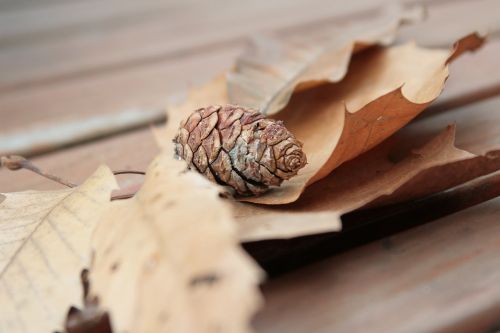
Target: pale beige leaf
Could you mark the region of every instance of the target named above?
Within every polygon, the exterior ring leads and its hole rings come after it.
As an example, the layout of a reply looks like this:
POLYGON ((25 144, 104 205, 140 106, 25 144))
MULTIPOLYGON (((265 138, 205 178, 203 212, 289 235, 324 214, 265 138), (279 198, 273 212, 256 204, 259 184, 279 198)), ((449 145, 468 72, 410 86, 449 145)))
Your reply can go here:
POLYGON ((260 271, 239 246, 236 232, 230 209, 219 197, 217 186, 193 172, 182 173, 186 164, 172 160, 171 154, 164 153, 155 159, 148 169, 144 184, 135 197, 125 201, 113 203, 96 230, 94 238, 95 258, 91 271, 91 294, 98 296, 103 309, 110 312, 114 333, 135 332, 250 332, 249 322, 260 302, 257 285, 261 276, 260 271))
POLYGON ((3 271, 14 255, 24 243, 26 239, 33 231, 48 213, 59 203, 73 191, 65 189, 66 190, 41 192, 39 191, 29 191, 9 193, 4 194, 5 199, 0 205, 0 271, 3 271))
POLYGON ((404 10, 400 5, 394 4, 384 8, 380 14, 372 16, 352 26, 345 26, 329 32, 329 36, 320 40, 311 40, 311 36, 296 36, 293 42, 269 37, 261 37, 255 38, 250 48, 237 59, 234 70, 228 73, 228 94, 230 103, 254 108, 267 115, 275 114, 286 106, 294 91, 313 87, 326 82, 338 82, 346 75, 350 59, 353 54, 361 50, 377 44, 390 44, 394 39, 399 25, 403 22, 418 20, 422 15, 422 7, 416 7, 404 10))
POLYGON ((0 205, 0 247, 2 255, 0 275, 0 303, 2 307, 0 314, 0 331, 12 333, 19 332, 50 332, 61 328, 66 311, 70 305, 81 303, 81 290, 79 276, 81 269, 89 264, 90 244, 91 234, 104 208, 109 202, 111 192, 117 185, 114 176, 107 167, 101 167, 80 186, 73 189, 49 192, 39 192, 33 191, 3 194, 6 198, 0 205))

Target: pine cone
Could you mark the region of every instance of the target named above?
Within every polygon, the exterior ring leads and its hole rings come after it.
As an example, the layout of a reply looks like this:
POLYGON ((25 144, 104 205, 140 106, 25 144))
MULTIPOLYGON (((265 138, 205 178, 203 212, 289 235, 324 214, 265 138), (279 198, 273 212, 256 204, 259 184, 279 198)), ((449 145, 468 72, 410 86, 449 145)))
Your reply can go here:
POLYGON ((188 163, 189 168, 193 168, 214 182, 232 187, 240 195, 258 195, 268 190, 270 186, 279 186, 283 181, 292 178, 306 163, 306 157, 302 149, 302 144, 284 127, 282 122, 265 118, 261 113, 255 110, 247 109, 237 106, 228 105, 223 107, 219 106, 211 106, 197 110, 181 123, 179 131, 174 140, 176 144, 176 155, 188 163))

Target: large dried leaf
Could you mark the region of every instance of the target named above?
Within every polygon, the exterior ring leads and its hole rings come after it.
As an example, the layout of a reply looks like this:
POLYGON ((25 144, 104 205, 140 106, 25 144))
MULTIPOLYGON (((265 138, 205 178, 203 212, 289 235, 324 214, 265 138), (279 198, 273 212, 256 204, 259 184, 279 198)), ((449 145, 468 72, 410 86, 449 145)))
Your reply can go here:
POLYGON ((496 112, 499 98, 426 117, 413 122, 370 151, 339 167, 323 180, 309 187, 297 202, 280 207, 239 204, 237 213, 242 226, 242 238, 249 240, 263 239, 273 237, 281 238, 336 230, 339 226, 338 214, 362 207, 386 205, 418 198, 445 190, 464 183, 472 179, 500 170, 500 113, 496 112), (310 219, 299 228, 293 224, 288 224, 287 217, 306 213, 310 219), (326 228, 322 220, 326 213, 331 213, 330 229, 326 228), (456 140, 454 134, 454 126, 450 126, 444 133, 442 129, 451 123, 455 123, 458 130, 456 140))
POLYGON ((382 9, 382 13, 370 17, 352 26, 347 26, 334 31, 329 31, 329 37, 312 41, 310 36, 301 41, 301 36, 292 41, 267 37, 258 37, 254 39, 250 48, 237 59, 234 70, 228 74, 228 85, 229 101, 234 104, 242 105, 260 110, 264 114, 271 115, 283 109, 287 104, 294 91, 312 87, 327 82, 339 82, 346 74, 351 56, 356 52, 377 44, 383 44, 387 45, 394 40, 398 27, 404 22, 418 20, 422 15, 422 7, 416 7, 404 10, 400 5, 394 4, 382 9))
POLYGON ((311 186, 298 201, 291 204, 276 206, 235 203, 236 217, 240 224, 241 240, 250 241, 273 238, 286 238, 341 229, 339 215, 363 207, 391 203, 414 198, 443 190, 500 169, 500 155, 498 151, 494 154, 490 153, 483 156, 477 156, 454 146, 455 128, 451 126, 415 151, 408 147, 403 153, 398 140, 390 140, 371 151, 345 164, 321 181, 311 186), (394 154, 406 156, 394 162, 394 154), (296 217, 297 222, 288 223, 289 216, 296 217), (302 221, 297 220, 300 216, 306 217, 302 221))
POLYGON ((401 128, 426 108, 441 92, 448 74, 448 62, 464 51, 477 48, 484 41, 476 35, 470 35, 457 42, 452 50, 418 48, 414 43, 365 51, 353 58, 348 75, 338 84, 327 84, 295 94, 287 107, 276 115, 297 138, 304 142, 304 149, 309 163, 296 177, 285 183, 279 188, 263 196, 249 199, 248 201, 266 204, 285 204, 297 200, 305 187, 326 176, 338 166, 372 148, 401 128))
POLYGON ((248 332, 250 319, 256 310, 260 300, 257 288, 261 272, 239 247, 234 223, 229 207, 219 198, 217 187, 199 175, 191 172, 180 174, 186 165, 172 159, 171 154, 164 154, 156 159, 149 168, 144 185, 133 199, 114 203, 101 222, 95 234, 95 260, 91 270, 91 293, 98 296, 102 307, 110 312, 114 333, 133 332, 248 332))
POLYGON ((48 192, 30 191, 4 194, 5 200, 0 203, 0 249, 1 253, 0 270, 0 302, 2 310, 0 314, 0 331, 12 333, 19 332, 51 332, 61 327, 65 312, 71 304, 81 304, 81 298, 79 273, 83 267, 89 264, 91 234, 102 212, 109 202, 111 192, 117 185, 114 176, 107 167, 101 167, 79 187, 73 189, 48 192))
MULTIPOLYGON (((351 63, 349 72, 341 82, 334 84, 326 84, 296 93, 286 108, 274 116, 284 121, 287 128, 300 140, 304 142, 304 149, 308 159, 308 165, 295 177, 262 196, 244 199, 251 202, 263 204, 284 204, 296 201, 307 186, 326 176, 341 164, 358 156, 377 145, 406 124, 426 108, 440 93, 448 76, 448 63, 465 51, 477 49, 483 42, 482 38, 474 34, 463 38, 455 44, 452 50, 419 48, 412 43, 397 46, 372 49, 356 55, 351 63)), ((172 120, 167 127, 166 135, 167 141, 172 138, 180 121, 198 107, 214 104, 228 104, 226 81, 223 77, 219 77, 206 85, 192 91, 184 104, 170 109, 169 115, 172 120)))

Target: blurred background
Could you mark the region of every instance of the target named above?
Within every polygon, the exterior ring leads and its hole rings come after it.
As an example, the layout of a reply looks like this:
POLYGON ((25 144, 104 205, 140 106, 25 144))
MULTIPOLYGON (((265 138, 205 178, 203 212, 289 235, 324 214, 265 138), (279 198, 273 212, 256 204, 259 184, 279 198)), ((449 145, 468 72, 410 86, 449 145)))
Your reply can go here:
MULTIPOLYGON (((36 158, 39 164, 77 182, 87 175, 100 163, 107 163, 113 168, 144 168, 157 150, 148 126, 164 120, 166 102, 180 100, 189 87, 206 81, 231 66, 235 57, 244 49, 249 36, 260 33, 271 33, 286 37, 295 35, 312 36, 328 33, 345 24, 352 24, 377 14, 390 1, 380 0, 336 1, 329 0, 217 1, 129 0, 0 0, 0 154, 17 153, 36 158), (136 149, 123 149, 132 146, 136 149)), ((427 20, 419 24, 402 27, 399 40, 415 39, 422 45, 448 47, 459 37, 473 30, 489 31, 494 37, 500 26, 500 0, 437 0, 417 1, 403 0, 403 6, 426 5, 427 20)), ((473 69, 485 72, 480 84, 490 86, 499 82, 499 66, 473 69)), ((20 190, 21 186, 2 170, 0 174, 0 191, 20 190)), ((32 177, 32 181, 23 182, 22 188, 50 188, 54 185, 32 177)), ((498 54, 500 43, 494 42, 479 52, 490 58, 498 54)), ((459 65, 465 71, 472 68, 459 65)))
MULTIPOLYGON (((230 68, 247 44, 250 36, 263 33, 285 38, 299 37, 314 40, 319 36, 335 35, 344 25, 354 25, 377 16, 394 0, 264 0, 242 1, 214 0, 0 0, 0 155, 12 153, 27 156, 38 166, 74 183, 81 183, 102 163, 114 170, 132 169, 144 171, 158 150, 150 125, 164 123, 166 105, 182 100, 189 88, 203 83, 230 68)), ((322 256, 331 255, 325 249, 336 241, 340 248, 387 237, 276 279, 263 286, 267 306, 255 323, 259 332, 333 332, 335 327, 342 333, 352 324, 378 332, 377 327, 396 327, 402 332, 476 332, 485 319, 494 321, 500 309, 498 215, 498 199, 490 206, 483 206, 428 224, 422 226, 398 235, 389 234, 376 223, 364 239, 354 232, 343 243, 321 235, 316 247, 322 256)), ((422 46, 448 48, 459 38, 473 31, 489 32, 488 44, 473 55, 466 54, 451 65, 451 75, 442 94, 425 113, 432 113, 440 130, 450 123, 465 127, 469 124, 475 130, 458 132, 457 147, 474 152, 474 145, 493 144, 497 147, 500 139, 499 126, 481 126, 487 122, 495 124, 500 107, 500 0, 399 0, 402 7, 424 6, 427 14, 425 21, 401 27, 396 42, 414 40, 422 46)), ((0 192, 55 189, 61 186, 24 170, 13 172, 0 168, 0 192)), ((292 261, 307 258, 298 244, 284 240, 280 245, 287 250, 292 249, 292 261)), ((143 178, 120 178, 123 187, 143 178)), ((493 325, 482 332, 497 332, 500 324, 493 325)), ((397 216, 386 221, 387 226, 397 225, 397 216)), ((415 206, 422 216, 428 211, 415 206)), ((464 202, 473 200, 465 195, 464 202)))

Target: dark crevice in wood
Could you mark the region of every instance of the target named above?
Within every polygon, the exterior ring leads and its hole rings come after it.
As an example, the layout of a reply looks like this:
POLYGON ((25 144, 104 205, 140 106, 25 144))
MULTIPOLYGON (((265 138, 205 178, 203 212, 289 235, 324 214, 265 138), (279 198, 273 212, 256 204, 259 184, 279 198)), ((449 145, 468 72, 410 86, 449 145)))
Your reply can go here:
POLYGON ((244 247, 250 255, 254 257, 270 276, 274 277, 325 258, 386 237, 422 224, 428 223, 437 219, 500 196, 500 172, 496 172, 443 192, 417 200, 389 206, 355 211, 342 216, 343 231, 301 237, 285 240, 270 240, 245 243, 244 247))

